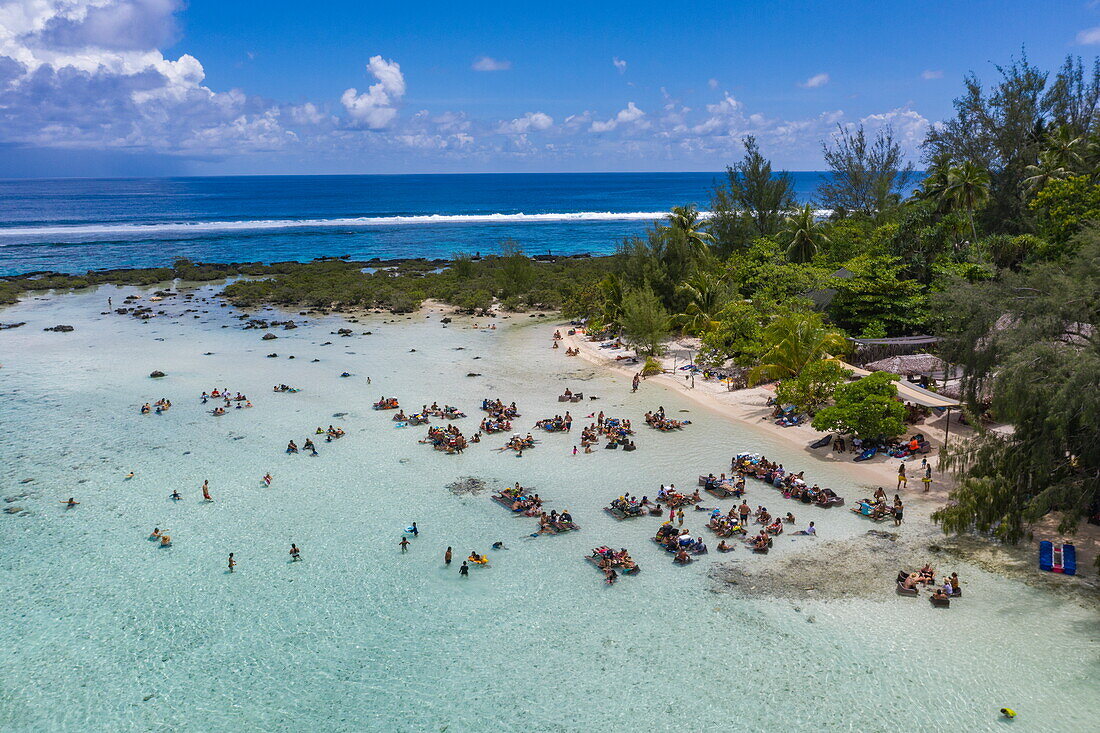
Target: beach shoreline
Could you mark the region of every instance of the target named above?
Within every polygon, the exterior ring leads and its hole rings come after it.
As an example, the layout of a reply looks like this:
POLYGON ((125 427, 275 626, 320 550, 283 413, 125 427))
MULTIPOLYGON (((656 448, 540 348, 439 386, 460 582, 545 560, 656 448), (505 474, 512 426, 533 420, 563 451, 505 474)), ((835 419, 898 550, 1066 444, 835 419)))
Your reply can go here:
MULTIPOLYGON (((1100 527, 1082 522, 1076 535, 1058 534, 1056 517, 1047 517, 1034 526, 1031 539, 1011 547, 977 535, 945 535, 930 516, 947 502, 954 483, 952 476, 938 468, 938 457, 946 431, 946 420, 942 417, 911 426, 909 432, 923 432, 935 448, 927 457, 933 466, 933 481, 928 492, 922 491, 918 474, 919 459, 905 459, 909 474, 906 488, 896 489, 898 459, 877 457, 859 464, 851 461, 851 452, 839 457, 830 449, 810 449, 809 444, 824 435, 807 424, 790 427, 778 427, 770 418, 772 408, 765 405, 772 392, 765 386, 730 391, 716 381, 681 379, 669 367, 690 363, 690 355, 698 349, 674 348, 659 359, 666 369, 660 374, 642 378, 640 391, 648 384, 660 385, 731 421, 743 424, 800 448, 810 463, 841 464, 866 490, 868 496, 879 486, 890 494, 899 493, 906 506, 906 525, 916 524, 932 546, 981 565, 991 571, 1100 606, 1100 577, 1096 576, 1094 562, 1100 551, 1100 527), (1078 550, 1078 575, 1071 577, 1037 571, 1035 561, 1039 539, 1073 543, 1078 550)), ((635 374, 640 372, 642 363, 628 364, 614 357, 633 353, 628 349, 604 349, 566 321, 553 324, 562 334, 561 345, 577 349, 579 359, 628 380, 626 389, 635 374)), ((974 431, 955 419, 950 424, 950 440, 966 440, 974 431)), ((850 503, 858 497, 845 497, 850 503)), ((800 464, 795 470, 808 469, 800 464)))

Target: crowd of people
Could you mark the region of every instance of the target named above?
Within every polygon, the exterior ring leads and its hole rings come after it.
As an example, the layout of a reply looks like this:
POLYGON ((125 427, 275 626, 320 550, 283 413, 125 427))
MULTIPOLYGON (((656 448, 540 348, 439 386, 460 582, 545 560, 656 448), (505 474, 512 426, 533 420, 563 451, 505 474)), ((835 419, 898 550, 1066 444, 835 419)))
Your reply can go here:
POLYGON ((449 423, 445 428, 439 427, 429 427, 426 438, 419 442, 426 444, 431 444, 435 450, 441 451, 450 454, 455 454, 463 452, 468 444, 466 439, 458 428, 449 423))
POLYGON ((638 565, 631 557, 625 548, 615 551, 606 546, 594 548, 588 560, 605 573, 605 582, 609 585, 614 584, 618 578, 619 569, 625 574, 636 574, 640 569, 638 565))
POLYGON ((682 429, 686 425, 692 424, 688 419, 683 421, 671 419, 666 416, 664 407, 660 406, 656 411, 645 413, 645 422, 651 427, 665 432, 682 429))
POLYGON ((770 461, 766 457, 753 454, 740 454, 731 461, 732 468, 738 475, 752 477, 781 490, 785 498, 792 498, 807 504, 813 504, 825 508, 844 505, 844 499, 836 494, 832 489, 819 487, 816 483, 811 485, 804 480, 804 472, 793 473, 785 469, 782 464, 770 461))

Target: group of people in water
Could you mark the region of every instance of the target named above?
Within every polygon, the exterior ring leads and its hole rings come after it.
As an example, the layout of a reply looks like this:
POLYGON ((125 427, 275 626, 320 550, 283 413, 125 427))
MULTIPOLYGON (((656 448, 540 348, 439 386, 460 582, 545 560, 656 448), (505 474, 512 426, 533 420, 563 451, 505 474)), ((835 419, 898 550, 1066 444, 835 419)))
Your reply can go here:
POLYGON ((741 454, 734 458, 731 464, 738 477, 747 476, 760 480, 780 490, 785 498, 791 498, 807 504, 814 504, 823 508, 844 505, 844 499, 836 494, 832 489, 819 487, 816 483, 810 486, 804 479, 804 472, 793 473, 786 470, 782 464, 770 461, 766 457, 753 454, 741 454))
POLYGON ((551 418, 545 418, 536 422, 535 427, 540 428, 548 432, 570 432, 572 423, 572 417, 569 411, 566 411, 564 415, 556 415, 551 418))
POLYGON ((518 482, 512 487, 506 488, 493 495, 492 499, 515 513, 521 513, 526 516, 537 517, 539 521, 538 533, 549 534, 555 534, 578 529, 567 509, 561 512, 553 510, 548 513, 543 509, 543 501, 539 495, 523 487, 518 482))
POLYGON ((253 406, 247 396, 238 391, 234 396, 228 388, 219 389, 215 388, 209 392, 203 391, 200 398, 202 404, 206 404, 211 400, 217 401, 222 400, 223 404, 216 406, 210 410, 210 414, 214 416, 221 416, 226 414, 228 410, 232 408, 239 409, 250 408, 253 406))
POLYGON ((935 569, 929 564, 925 564, 919 571, 899 571, 896 580, 899 595, 918 595, 919 586, 931 587, 933 591, 930 599, 934 604, 943 605, 948 605, 950 598, 962 596, 960 580, 956 572, 944 577, 941 584, 937 584, 935 569))
POLYGON ((159 415, 171 408, 172 404, 168 398, 162 398, 151 404, 147 403, 143 404, 139 410, 140 414, 147 414, 154 413, 159 415))
POLYGON ((666 432, 683 428, 683 426, 691 424, 689 420, 680 421, 671 419, 666 416, 664 407, 660 406, 656 411, 646 412, 644 417, 645 421, 650 427, 666 432))
MULTIPOLYGON (((300 450, 310 452, 312 456, 318 456, 319 454, 312 439, 307 437, 300 449, 294 440, 290 440, 286 449, 286 454, 298 454, 300 450)), ((320 427, 316 428, 315 435, 325 435, 324 442, 331 442, 342 437, 346 434, 342 428, 336 427, 330 424, 327 429, 320 427)))
POLYGON ((661 525, 653 539, 667 551, 674 554, 674 563, 685 565, 691 563, 693 555, 707 554, 708 549, 701 537, 693 537, 689 530, 676 527, 670 522, 666 522, 661 525))
POLYGON ((904 506, 899 494, 894 495, 892 503, 888 502, 887 494, 882 487, 878 487, 872 498, 862 498, 849 510, 854 513, 878 521, 884 521, 892 518, 895 526, 900 526, 903 520, 904 506))
POLYGON ((592 554, 588 559, 604 573, 605 581, 608 585, 614 584, 618 578, 619 569, 625 574, 636 574, 640 568, 625 548, 615 551, 605 545, 593 549, 592 554))
MULTIPOLYGON (((469 444, 460 430, 451 423, 444 428, 436 426, 429 427, 426 438, 420 443, 431 444, 437 450, 450 454, 458 454, 463 452, 469 444)), ((478 434, 474 434, 471 442, 479 442, 480 438, 478 434)))

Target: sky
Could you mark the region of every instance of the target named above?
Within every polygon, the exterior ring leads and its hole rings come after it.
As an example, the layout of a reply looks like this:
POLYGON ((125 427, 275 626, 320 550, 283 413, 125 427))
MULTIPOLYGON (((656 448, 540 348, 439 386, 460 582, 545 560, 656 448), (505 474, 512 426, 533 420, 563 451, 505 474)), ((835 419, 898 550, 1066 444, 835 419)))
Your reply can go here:
POLYGON ((743 136, 755 134, 765 155, 790 171, 822 168, 821 144, 842 126, 891 127, 914 161, 928 127, 947 117, 968 71, 987 81, 997 78, 995 66, 1025 52, 1036 65, 1054 70, 1068 53, 1091 59, 1100 51, 1100 2, 1050 0, 755 2, 600 2, 506 3, 222 0, 0 0, 0 177, 615 171, 718 171, 741 156, 743 136))

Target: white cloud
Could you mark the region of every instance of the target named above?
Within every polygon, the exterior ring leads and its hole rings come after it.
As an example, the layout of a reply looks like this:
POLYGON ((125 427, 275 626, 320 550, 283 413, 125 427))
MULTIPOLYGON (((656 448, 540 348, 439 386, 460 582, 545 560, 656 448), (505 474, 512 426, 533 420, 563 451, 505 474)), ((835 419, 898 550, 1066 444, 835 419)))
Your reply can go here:
POLYGON ((1100 43, 1100 26, 1095 27, 1083 30, 1077 33, 1076 38, 1076 43, 1082 45, 1092 45, 1100 43))
POLYGON ((614 66, 618 71, 621 74, 625 73, 627 66, 627 62, 617 57, 613 57, 612 62, 614 66))
POLYGON ((922 115, 906 106, 881 113, 867 115, 860 120, 867 130, 875 130, 888 126, 893 129, 896 138, 910 155, 915 155, 919 146, 929 131, 931 123, 922 115))
POLYGON ((475 71, 486 72, 510 70, 512 66, 511 60, 496 59, 487 55, 483 55, 476 58, 470 67, 475 71))
POLYGON ((805 81, 799 84, 801 87, 810 89, 823 87, 825 85, 830 82, 830 76, 826 73, 820 73, 810 77, 805 81))
POLYGON ((717 89, 719 85, 718 79, 714 78, 710 78, 707 83, 710 89, 717 89))
POLYGON ((317 125, 325 120, 325 115, 312 103, 307 102, 303 105, 291 108, 290 112, 293 120, 299 124, 306 125, 317 125))
POLYGON ((921 74, 921 78, 925 80, 931 80, 944 78, 943 77, 944 74, 942 70, 924 70, 921 74))
POLYGON ((542 112, 529 112, 524 115, 509 122, 503 122, 498 125, 497 132, 504 134, 524 134, 533 131, 543 131, 549 129, 553 124, 553 118, 542 112))
POLYGON ((367 67, 368 72, 377 79, 378 83, 371 85, 366 92, 359 94, 356 88, 348 88, 341 97, 341 102, 352 120, 371 129, 383 129, 389 126, 398 115, 395 106, 405 94, 406 86, 399 64, 391 60, 386 60, 377 55, 370 58, 367 67))
POLYGON ((622 109, 613 117, 605 121, 594 121, 590 127, 590 131, 599 133, 606 132, 616 129, 621 124, 628 124, 632 123, 636 126, 644 126, 643 118, 645 117, 645 113, 635 105, 634 101, 630 101, 626 108, 622 109))

